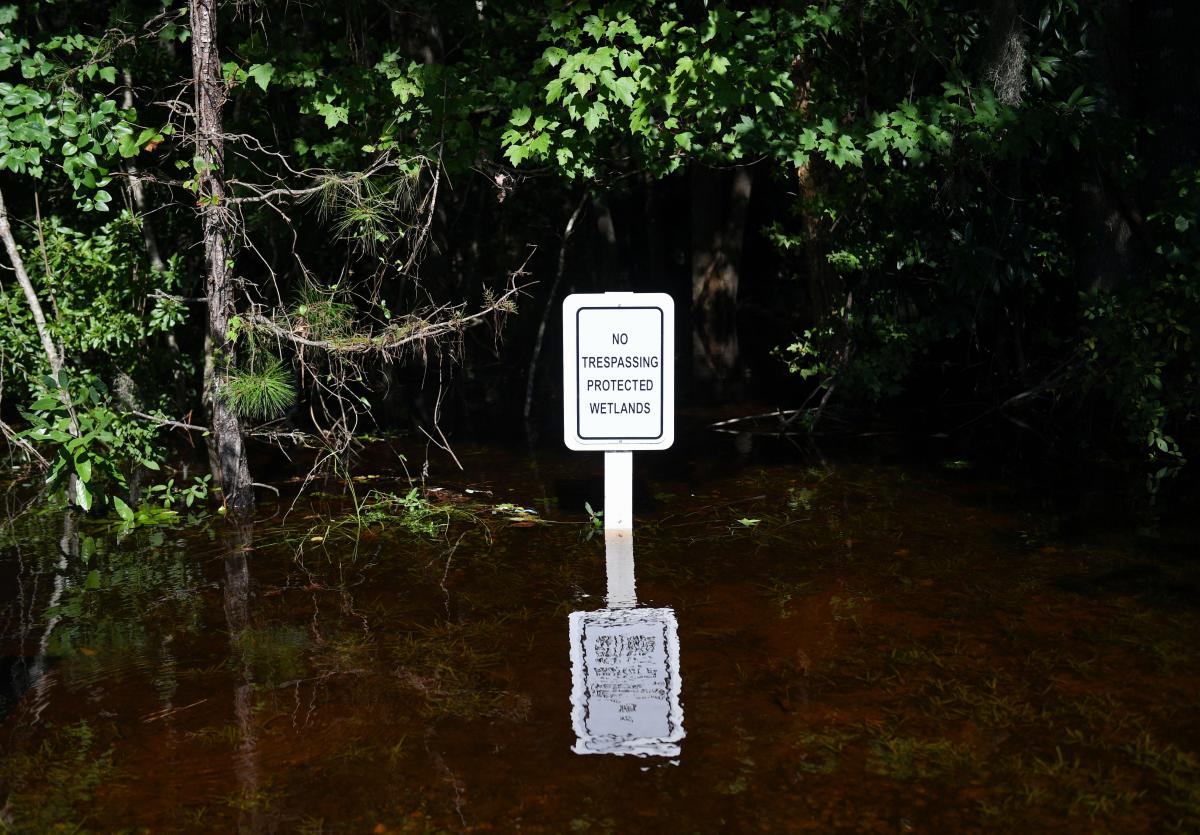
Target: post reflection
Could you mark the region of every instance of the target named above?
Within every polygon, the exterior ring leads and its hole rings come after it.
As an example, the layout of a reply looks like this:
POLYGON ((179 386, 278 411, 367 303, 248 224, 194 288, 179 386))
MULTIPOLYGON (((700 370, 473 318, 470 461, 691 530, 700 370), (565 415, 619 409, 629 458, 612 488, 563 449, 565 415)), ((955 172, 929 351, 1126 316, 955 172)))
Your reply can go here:
POLYGON ((677 621, 672 608, 637 608, 632 533, 624 532, 606 535, 607 609, 590 612, 573 612, 569 617, 572 675, 572 722, 576 737, 574 753, 677 757, 680 753, 680 740, 685 736, 680 698, 681 683, 677 621))

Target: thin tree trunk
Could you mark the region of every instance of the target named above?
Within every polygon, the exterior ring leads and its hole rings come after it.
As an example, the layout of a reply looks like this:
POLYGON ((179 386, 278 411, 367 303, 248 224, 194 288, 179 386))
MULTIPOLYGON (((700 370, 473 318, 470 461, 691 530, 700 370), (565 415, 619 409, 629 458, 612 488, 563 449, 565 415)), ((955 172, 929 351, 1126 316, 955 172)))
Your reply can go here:
POLYGON ((809 324, 814 325, 819 324, 835 313, 835 300, 841 300, 845 292, 827 257, 827 247, 818 209, 820 196, 820 189, 810 161, 796 168, 796 180, 799 198, 798 203, 799 215, 804 227, 803 257, 805 261, 808 302, 809 324))
POLYGON ((608 199, 603 194, 594 194, 592 201, 598 236, 599 255, 594 262, 599 274, 599 285, 611 291, 629 290, 628 271, 622 268, 615 225, 608 199))
POLYGON ((18 249, 12 232, 2 191, 0 191, 0 236, 3 240, 9 259, 33 317, 40 341, 52 373, 56 378, 63 367, 62 358, 50 332, 39 300, 29 277, 22 257, 18 249))
MULTIPOLYGON (((135 209, 139 217, 145 251, 152 271, 157 275, 166 274, 167 266, 162 256, 154 226, 149 215, 146 191, 134 156, 126 162, 129 191, 135 209)), ((188 389, 186 377, 182 369, 182 352, 174 332, 168 331, 165 337, 171 360, 171 371, 176 409, 183 413, 188 407, 188 389)), ((122 105, 128 111, 134 107, 132 73, 126 68, 123 73, 125 88, 122 105)))
POLYGON ((555 279, 551 286, 536 335, 535 343, 527 374, 526 393, 523 414, 527 435, 531 443, 535 443, 535 433, 531 421, 536 382, 537 367, 540 359, 546 328, 557 297, 558 290, 565 272, 567 248, 579 218, 586 204, 587 192, 579 200, 565 227, 558 257, 555 279))
MULTIPOLYGON (((79 438, 80 432, 69 391, 63 384, 61 373, 64 368, 62 356, 50 332, 38 297, 29 277, 22 257, 13 236, 2 191, 0 191, 0 234, 15 274, 31 312, 52 375, 59 384, 63 393, 64 401, 70 415, 71 435, 79 438)), ((79 494, 77 476, 73 473, 68 476, 67 497, 70 504, 79 506, 79 494)))
POLYGON ((203 227, 208 311, 208 334, 216 370, 212 385, 204 392, 209 404, 212 429, 211 440, 219 470, 213 474, 221 482, 226 508, 235 513, 247 510, 253 503, 252 485, 239 417, 218 396, 223 367, 231 360, 233 346, 228 338, 229 322, 235 310, 231 252, 228 241, 228 227, 232 219, 227 205, 223 166, 223 128, 221 112, 225 97, 217 45, 217 0, 190 0, 189 7, 192 29, 193 82, 195 88, 196 154, 203 166, 198 176, 203 227))
POLYGON ((724 400, 737 393, 740 364, 736 319, 740 264, 747 211, 752 187, 752 173, 747 167, 734 170, 727 198, 721 191, 726 180, 719 171, 697 168, 692 172, 692 260, 693 382, 698 390, 707 390, 716 400, 724 400))

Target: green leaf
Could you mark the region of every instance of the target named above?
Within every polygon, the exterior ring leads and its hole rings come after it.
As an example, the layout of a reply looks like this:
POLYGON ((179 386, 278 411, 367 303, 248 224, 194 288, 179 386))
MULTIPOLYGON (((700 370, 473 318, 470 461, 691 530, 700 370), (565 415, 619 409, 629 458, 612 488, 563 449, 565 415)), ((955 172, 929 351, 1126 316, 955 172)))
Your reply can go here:
POLYGON ((348 108, 335 105, 330 102, 317 102, 314 108, 319 115, 325 118, 325 128, 332 128, 341 123, 348 123, 348 108))
POLYGON ((273 77, 275 70, 271 63, 264 63, 251 65, 247 71, 247 75, 254 80, 263 91, 266 91, 273 77))
POLYGON ((594 76, 586 72, 577 72, 572 76, 571 80, 578 91, 580 95, 586 95, 590 90, 594 84, 595 79, 594 76))
POLYGON ((127 503, 118 497, 114 496, 112 498, 114 507, 122 520, 126 522, 132 522, 134 518, 134 513, 127 503))
POLYGON ((78 506, 86 512, 90 510, 93 502, 93 497, 91 493, 83 482, 76 482, 76 499, 78 506))
POLYGON ((92 463, 88 460, 75 460, 75 470, 82 482, 87 483, 91 481, 92 473, 92 463))
POLYGON ((98 570, 91 570, 88 574, 83 585, 85 590, 98 590, 101 586, 101 578, 98 570))
POLYGON ((607 115, 607 108, 600 102, 596 102, 587 112, 584 116, 584 123, 585 127, 589 132, 593 132, 599 125, 603 116, 607 115))
POLYGON ((528 154, 528 150, 524 145, 515 144, 510 146, 505 150, 504 155, 510 162, 514 166, 519 166, 524 160, 528 154))
POLYGON ((531 117, 533 111, 528 107, 520 107, 513 110, 509 120, 510 124, 514 126, 519 127, 527 123, 531 117))
POLYGON ((633 105, 634 95, 637 89, 636 81, 631 76, 623 76, 615 79, 610 86, 619 99, 625 106, 630 107, 633 105))

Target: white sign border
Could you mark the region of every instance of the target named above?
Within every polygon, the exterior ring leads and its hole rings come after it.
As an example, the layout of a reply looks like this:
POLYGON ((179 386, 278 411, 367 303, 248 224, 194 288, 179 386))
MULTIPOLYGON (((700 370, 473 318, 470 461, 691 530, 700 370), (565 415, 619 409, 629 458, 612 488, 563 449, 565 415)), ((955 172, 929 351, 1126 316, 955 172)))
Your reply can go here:
POLYGON ((571 294, 563 302, 563 424, 565 445, 573 451, 646 451, 667 449, 673 445, 675 428, 674 300, 668 293, 654 293, 609 292, 594 294, 571 294), (662 405, 662 434, 656 439, 635 439, 613 438, 587 439, 579 436, 578 347, 578 312, 586 308, 618 309, 623 308, 659 309, 662 315, 661 399, 662 405))

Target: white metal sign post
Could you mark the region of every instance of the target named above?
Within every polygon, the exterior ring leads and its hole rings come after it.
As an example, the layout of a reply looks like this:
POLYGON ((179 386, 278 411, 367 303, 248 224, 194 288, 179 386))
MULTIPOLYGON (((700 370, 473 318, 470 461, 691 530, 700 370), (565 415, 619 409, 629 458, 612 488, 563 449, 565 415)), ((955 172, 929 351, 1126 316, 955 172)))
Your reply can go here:
POLYGON ((605 492, 604 519, 606 535, 632 531, 632 451, 667 449, 674 441, 674 302, 667 293, 571 294, 563 302, 563 357, 564 439, 568 449, 605 452, 605 492))

